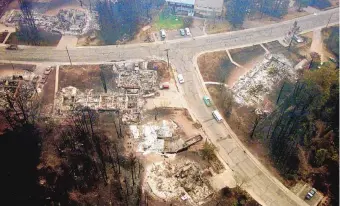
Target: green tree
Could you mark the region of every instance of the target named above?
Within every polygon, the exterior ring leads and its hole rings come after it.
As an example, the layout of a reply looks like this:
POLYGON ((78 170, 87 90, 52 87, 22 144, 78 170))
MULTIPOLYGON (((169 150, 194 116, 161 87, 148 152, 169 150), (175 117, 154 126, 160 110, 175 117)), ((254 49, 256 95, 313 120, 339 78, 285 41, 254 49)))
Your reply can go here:
POLYGON ((238 26, 242 26, 243 23, 246 15, 249 3, 249 0, 230 0, 227 4, 227 12, 226 17, 229 22, 235 27, 238 26))
POLYGON ((262 4, 263 4, 260 11, 265 14, 275 17, 280 18, 286 14, 287 14, 290 0, 264 0, 262 4))
POLYGON ((298 11, 301 11, 301 8, 306 7, 309 5, 310 1, 311 0, 296 0, 296 3, 300 4, 299 5, 298 11))
POLYGON ((325 149, 320 149, 316 151, 315 160, 315 164, 318 166, 322 166, 322 165, 324 162, 326 158, 328 151, 325 149))
POLYGON ((332 27, 328 29, 330 29, 330 33, 328 38, 324 39, 326 40, 324 41, 328 49, 338 58, 339 58, 339 27, 332 27))
POLYGON ((209 162, 215 158, 216 157, 215 154, 216 147, 213 144, 206 141, 203 146, 203 150, 202 148, 201 152, 203 159, 207 160, 209 162))
POLYGON ((338 75, 338 70, 327 68, 329 67, 321 66, 321 68, 316 70, 310 71, 306 71, 304 74, 304 81, 308 84, 309 88, 316 87, 317 90, 321 93, 323 98, 324 98, 324 101, 328 100, 331 91, 331 87, 337 83, 339 79, 338 75))

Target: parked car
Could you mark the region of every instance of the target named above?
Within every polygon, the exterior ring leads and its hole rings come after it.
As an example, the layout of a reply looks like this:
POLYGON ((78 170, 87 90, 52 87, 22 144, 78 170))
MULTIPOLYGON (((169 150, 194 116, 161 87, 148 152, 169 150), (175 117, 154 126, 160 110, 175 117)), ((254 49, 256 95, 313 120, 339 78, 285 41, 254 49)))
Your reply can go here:
POLYGON ((9 46, 5 48, 8 50, 18 50, 18 46, 16 45, 9 45, 9 46))
POLYGON ((314 188, 312 188, 307 194, 305 198, 309 200, 316 194, 317 190, 314 188))
POLYGON ((184 83, 184 78, 182 74, 178 74, 177 76, 179 83, 182 83, 180 84, 184 83))
POLYGON ((337 61, 335 58, 331 57, 328 57, 330 58, 328 59, 334 63, 338 62, 337 61))
POLYGON ((166 38, 166 33, 164 29, 161 29, 160 32, 160 34, 162 38, 166 38))
POLYGON ((297 35, 294 35, 293 38, 296 42, 301 43, 305 42, 303 41, 305 40, 301 37, 297 35))
POLYGON ((190 36, 191 34, 190 29, 189 28, 185 28, 186 35, 190 36))
POLYGON ((134 70, 137 71, 139 70, 139 63, 135 63, 134 66, 134 70))
POLYGON ((170 87, 170 86, 169 82, 164 82, 160 85, 160 89, 169 89, 170 87))
POLYGON ((52 68, 51 70, 51 67, 49 67, 45 69, 44 74, 47 75, 51 72, 52 68))
POLYGON ((211 105, 211 101, 210 97, 206 96, 203 96, 203 100, 206 105, 206 106, 210 107, 212 104, 211 105))
POLYGON ((180 35, 183 36, 185 36, 185 30, 183 29, 178 30, 180 31, 180 35))
POLYGON ((218 111, 219 110, 214 110, 212 113, 213 116, 217 122, 222 122, 223 118, 222 117, 218 111))

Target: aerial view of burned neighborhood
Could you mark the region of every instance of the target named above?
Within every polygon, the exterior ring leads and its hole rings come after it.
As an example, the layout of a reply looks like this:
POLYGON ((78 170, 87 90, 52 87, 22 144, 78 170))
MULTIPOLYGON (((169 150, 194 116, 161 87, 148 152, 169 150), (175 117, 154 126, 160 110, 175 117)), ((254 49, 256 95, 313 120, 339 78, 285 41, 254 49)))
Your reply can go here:
POLYGON ((0 163, 0 182, 2 205, 17 206, 255 206, 339 206, 339 0, 0 0, 0 163))

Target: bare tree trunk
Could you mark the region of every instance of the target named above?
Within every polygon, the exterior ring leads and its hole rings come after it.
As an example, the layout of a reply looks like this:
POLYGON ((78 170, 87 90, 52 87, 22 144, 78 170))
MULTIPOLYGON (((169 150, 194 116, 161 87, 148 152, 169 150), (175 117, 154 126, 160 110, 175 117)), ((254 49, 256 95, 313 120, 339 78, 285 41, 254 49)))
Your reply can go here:
POLYGON ((285 82, 284 82, 281 88, 277 99, 276 103, 277 105, 279 101, 284 87, 285 86, 285 82))
POLYGON ((255 122, 254 122, 252 131, 250 135, 250 139, 253 139, 253 136, 255 132, 256 128, 260 121, 260 117, 256 116, 255 122))
POLYGON ((126 189, 126 195, 127 193, 126 198, 126 205, 128 206, 129 204, 128 205, 129 192, 128 187, 129 187, 127 178, 125 176, 124 180, 126 189))
POLYGON ((114 142, 114 145, 116 156, 118 167, 118 174, 120 174, 121 173, 120 168, 120 163, 118 149, 116 144, 114 142))

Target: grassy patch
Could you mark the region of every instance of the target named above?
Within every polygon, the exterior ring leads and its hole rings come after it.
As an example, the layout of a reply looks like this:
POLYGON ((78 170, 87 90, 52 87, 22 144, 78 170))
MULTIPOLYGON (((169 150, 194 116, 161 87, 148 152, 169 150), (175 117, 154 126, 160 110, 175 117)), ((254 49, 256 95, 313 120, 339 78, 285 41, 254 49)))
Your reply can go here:
POLYGON ((155 18, 154 27, 158 30, 163 29, 167 29, 172 30, 182 28, 184 27, 184 22, 182 17, 180 17, 173 15, 167 15, 163 12, 162 12, 157 16, 155 18))
POLYGON ((259 45, 254 45, 254 46, 242 48, 234 49, 230 50, 230 53, 234 61, 242 65, 246 64, 247 63, 253 59, 263 55, 265 54, 265 50, 259 45))
POLYGON ((232 26, 228 21, 208 21, 207 24, 206 28, 206 32, 209 34, 213 34, 226 32, 235 30, 232 26))
POLYGON ((220 51, 216 52, 213 52, 204 54, 200 56, 199 55, 198 62, 199 68, 204 81, 221 82, 225 82, 226 79, 229 75, 232 70, 235 69, 235 65, 232 64, 226 52, 227 51, 220 51))

